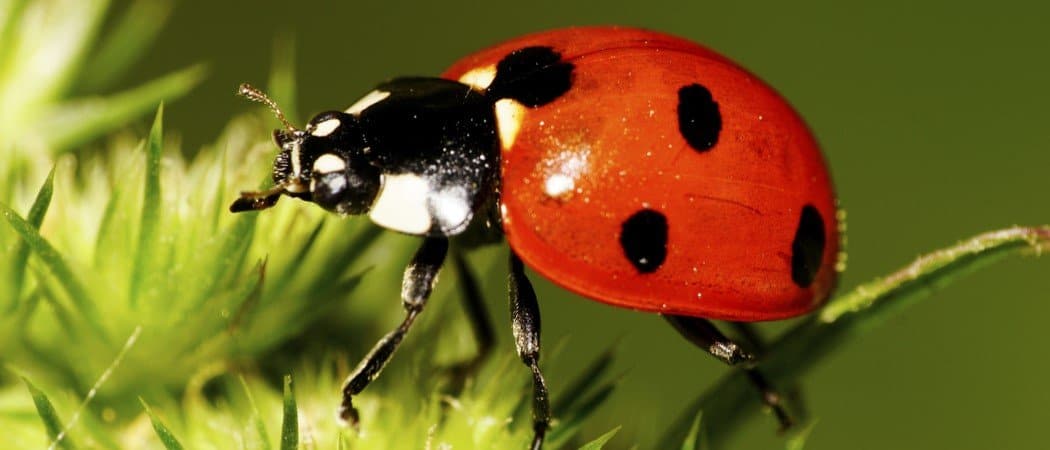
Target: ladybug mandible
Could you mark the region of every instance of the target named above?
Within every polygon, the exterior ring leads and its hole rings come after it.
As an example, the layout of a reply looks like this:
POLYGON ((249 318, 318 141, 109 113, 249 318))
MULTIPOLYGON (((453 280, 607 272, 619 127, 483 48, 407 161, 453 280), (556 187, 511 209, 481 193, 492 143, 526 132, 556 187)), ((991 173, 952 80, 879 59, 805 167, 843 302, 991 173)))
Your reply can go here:
MULTIPOLYGON (((509 287, 510 308, 517 353, 533 373, 533 450, 541 447, 550 422, 548 393, 540 367, 540 315, 535 295, 524 269, 526 265, 563 287, 581 295, 616 306, 661 314, 687 339, 724 362, 744 365, 762 396, 784 426, 790 422, 775 391, 750 364, 753 357, 716 328, 708 319, 726 320, 733 324, 793 317, 816 309, 833 289, 839 240, 833 187, 815 139, 790 105, 762 81, 718 53, 674 36, 632 28, 600 27, 549 31, 514 39, 463 58, 440 77, 404 77, 382 83, 347 110, 318 113, 301 131, 287 122, 271 99, 245 84, 240 93, 270 106, 285 125, 272 135, 280 150, 273 165, 273 189, 245 193, 229 207, 234 212, 268 209, 284 194, 344 215, 366 214, 379 226, 421 237, 423 242, 406 269, 401 296, 407 314, 401 325, 381 339, 345 381, 340 417, 353 423, 359 420, 351 400, 380 373, 425 305, 454 236, 483 235, 472 231, 494 221, 511 247, 509 287)), ((480 308, 472 315, 483 352, 491 346, 491 330, 480 308)), ((466 287, 475 285, 468 270, 458 270, 466 287)), ((481 300, 467 288, 466 300, 477 306, 481 300)), ((462 264, 458 245, 452 259, 462 264)))

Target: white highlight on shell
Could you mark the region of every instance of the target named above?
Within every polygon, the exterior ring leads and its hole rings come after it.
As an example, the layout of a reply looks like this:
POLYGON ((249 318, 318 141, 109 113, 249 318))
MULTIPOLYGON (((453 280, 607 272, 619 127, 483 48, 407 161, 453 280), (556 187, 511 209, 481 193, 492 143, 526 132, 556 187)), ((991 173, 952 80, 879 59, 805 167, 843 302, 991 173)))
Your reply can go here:
POLYGON ((504 151, 510 150, 520 130, 525 115, 526 107, 516 100, 510 99, 500 99, 495 104, 495 112, 497 123, 497 127, 502 147, 504 151))
POLYGON ((549 197, 557 197, 569 193, 574 189, 575 185, 574 179, 562 173, 557 173, 551 175, 546 178, 544 186, 545 192, 549 197))
POLYGON ((376 224, 386 228, 405 233, 418 235, 427 233, 431 229, 432 220, 427 203, 428 198, 431 188, 427 180, 417 175, 411 174, 383 175, 381 189, 369 212, 370 219, 376 224))
POLYGON ((328 136, 341 126, 341 120, 333 118, 324 121, 316 125, 310 132, 313 136, 322 137, 328 136))
POLYGON ((323 174, 342 171, 346 169, 346 162, 340 157, 331 153, 327 153, 320 156, 313 164, 313 172, 323 174))
POLYGON ((546 161, 545 176, 543 187, 545 194, 553 198, 558 198, 571 194, 577 189, 576 183, 589 169, 589 158, 591 151, 589 146, 584 145, 574 148, 567 148, 554 154, 546 161))
POLYGON ((464 84, 466 84, 477 90, 484 91, 491 85, 495 78, 497 71, 495 65, 490 65, 473 69, 463 74, 458 81, 464 84))
POLYGON ((390 96, 390 92, 377 90, 370 92, 356 102, 351 106, 345 110, 346 113, 354 115, 358 115, 367 108, 385 99, 390 96))

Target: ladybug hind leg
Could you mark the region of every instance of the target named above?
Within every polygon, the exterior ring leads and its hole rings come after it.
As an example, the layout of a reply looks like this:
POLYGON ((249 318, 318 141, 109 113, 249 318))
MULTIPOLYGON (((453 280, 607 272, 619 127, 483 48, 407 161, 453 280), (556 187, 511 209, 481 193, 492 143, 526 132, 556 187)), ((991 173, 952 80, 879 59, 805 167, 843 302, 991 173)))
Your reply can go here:
MULTIPOLYGON (((768 381, 764 375, 754 367, 754 356, 724 334, 712 323, 705 319, 686 316, 664 315, 665 319, 686 339, 728 365, 742 368, 761 396, 761 401, 772 410, 780 424, 782 431, 791 427, 793 423, 783 404, 783 397, 768 381)), ((760 342, 758 334, 753 330, 745 326, 736 328, 744 341, 753 340, 756 344, 760 342)))
POLYGON ((509 292, 510 314, 512 322, 512 329, 518 354, 524 364, 530 368, 533 376, 532 412, 534 435, 531 446, 531 450, 540 450, 551 421, 549 395, 544 377, 539 367, 540 345, 540 314, 535 292, 524 271, 523 262, 512 251, 510 257, 509 292))
POLYGON ((352 396, 360 393, 379 375, 399 346, 419 314, 423 309, 431 293, 438 274, 448 251, 448 238, 442 237, 426 237, 406 269, 403 280, 401 297, 406 316, 401 324, 378 341, 371 351, 366 355, 346 380, 342 388, 343 397, 338 416, 344 421, 355 427, 359 420, 358 411, 352 406, 352 396))
MULTIPOLYGON (((751 350, 756 359, 761 360, 766 353, 768 341, 754 325, 752 322, 725 322, 728 324, 730 333, 736 340, 751 350)), ((808 409, 806 405, 800 384, 794 384, 786 389, 784 392, 790 411, 792 412, 791 417, 797 422, 805 423, 808 419, 808 409)))

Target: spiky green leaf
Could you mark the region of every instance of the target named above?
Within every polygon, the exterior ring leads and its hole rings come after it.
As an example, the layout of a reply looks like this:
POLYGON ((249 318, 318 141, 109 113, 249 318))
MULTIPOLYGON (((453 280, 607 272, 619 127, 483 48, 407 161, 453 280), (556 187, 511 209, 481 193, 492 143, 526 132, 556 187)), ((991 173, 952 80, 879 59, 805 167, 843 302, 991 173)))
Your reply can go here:
POLYGON ((562 445, 569 439, 577 433, 582 426, 584 420, 592 415, 597 409, 612 393, 615 387, 613 381, 600 386, 591 394, 581 399, 578 405, 565 413, 567 418, 551 431, 548 439, 553 447, 558 447, 562 445))
POLYGON ((803 428, 787 440, 786 450, 804 450, 805 444, 815 426, 817 421, 814 420, 809 423, 803 428))
POLYGON ((609 348, 592 361, 585 369, 570 382, 566 388, 562 389, 564 393, 553 405, 555 411, 566 411, 576 408, 587 393, 596 385, 595 380, 600 379, 606 375, 612 363, 614 350, 613 348, 609 348))
POLYGON ((248 400, 251 416, 252 425, 263 450, 270 450, 272 447, 268 435, 266 426, 247 381, 243 376, 239 376, 238 379, 248 400))
POLYGON ((182 444, 153 411, 144 399, 140 397, 139 400, 150 420, 153 428, 156 434, 164 446, 168 450, 184 450, 182 444))
POLYGON ((131 283, 129 290, 129 300, 133 306, 137 303, 146 274, 152 272, 152 264, 155 250, 162 203, 160 179, 160 167, 163 145, 163 103, 158 108, 146 145, 146 173, 139 229, 139 235, 136 254, 132 268, 131 283))
POLYGON ((601 450, 609 440, 611 440, 620 429, 622 427, 617 427, 600 436, 594 440, 587 443, 585 445, 581 446, 579 450, 601 450))
POLYGON ((110 88, 120 75, 126 73, 131 64, 140 58, 155 40, 173 9, 174 3, 170 0, 135 0, 125 10, 104 35, 98 50, 87 64, 77 81, 80 90, 96 91, 110 88))
MULTIPOLYGON (((27 244, 23 241, 19 241, 13 251, 11 271, 9 278, 10 283, 9 298, 11 302, 7 311, 17 310, 25 280, 25 271, 30 250, 27 244)), ((39 230, 50 204, 53 193, 53 186, 55 169, 53 167, 38 192, 25 221, 34 228, 39 230)))
POLYGON ((693 422, 685 438, 682 443, 681 450, 696 450, 705 449, 707 445, 703 445, 701 424, 703 415, 702 411, 697 413, 693 422))
POLYGON ((284 377, 283 392, 283 410, 281 440, 280 450, 297 450, 299 442, 298 414, 295 396, 293 390, 292 378, 289 374, 284 377))
POLYGON ((72 148, 79 144, 95 138, 118 127, 156 107, 160 102, 173 100, 185 94, 202 80, 205 74, 204 66, 197 65, 173 73, 131 89, 105 97, 73 100, 55 106, 30 129, 31 133, 47 147, 59 152, 72 148))
POLYGON ((108 340, 107 334, 102 324, 95 302, 91 299, 82 283, 75 275, 59 252, 45 239, 38 232, 35 227, 20 216, 6 205, 0 204, 0 212, 7 220, 11 226, 59 283, 69 297, 77 311, 82 315, 89 328, 95 331, 97 337, 103 340, 108 340))
POLYGON ((23 381, 30 393, 36 408, 37 413, 44 425, 48 436, 52 444, 61 437, 63 439, 59 441, 57 447, 67 450, 73 450, 75 447, 70 438, 62 433, 63 425, 52 403, 45 393, 40 390, 26 378, 22 377, 23 381))

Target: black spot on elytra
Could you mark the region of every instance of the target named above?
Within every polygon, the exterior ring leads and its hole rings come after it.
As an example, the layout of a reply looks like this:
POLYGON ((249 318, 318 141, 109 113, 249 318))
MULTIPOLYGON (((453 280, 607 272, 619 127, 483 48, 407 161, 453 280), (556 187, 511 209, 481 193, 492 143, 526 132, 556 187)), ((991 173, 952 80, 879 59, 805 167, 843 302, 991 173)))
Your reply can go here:
POLYGON ((680 131, 691 147, 700 152, 709 151, 717 142, 722 126, 722 121, 718 103, 714 101, 711 93, 707 88, 699 84, 690 84, 679 89, 678 95, 679 99, 677 112, 680 131))
POLYGON ((627 220, 623 222, 620 237, 620 243, 626 257, 640 273, 650 273, 655 271, 662 265, 666 258, 668 234, 668 223, 666 217, 660 212, 650 209, 643 209, 630 216, 627 220))
POLYGON ((807 287, 812 284, 821 266, 826 241, 824 221, 818 210, 813 206, 808 204, 803 208, 792 246, 792 258, 791 262, 792 280, 801 287, 807 287))
POLYGON ((488 94, 497 99, 508 98, 513 99, 529 107, 537 107, 549 103, 567 92, 571 88, 574 65, 562 60, 560 54, 549 47, 526 47, 514 51, 503 58, 497 65, 496 76, 487 90, 488 94))

